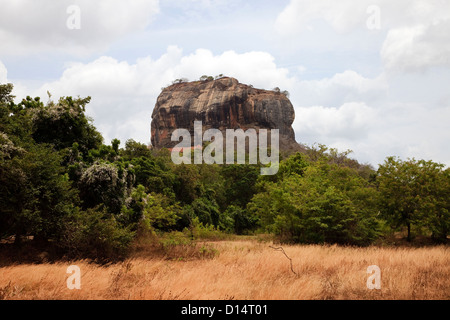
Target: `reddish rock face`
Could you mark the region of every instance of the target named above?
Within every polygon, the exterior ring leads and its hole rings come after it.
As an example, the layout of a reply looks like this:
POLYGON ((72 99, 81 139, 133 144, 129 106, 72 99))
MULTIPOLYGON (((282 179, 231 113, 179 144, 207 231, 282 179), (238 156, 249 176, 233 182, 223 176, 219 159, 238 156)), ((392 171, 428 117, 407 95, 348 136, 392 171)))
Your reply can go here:
POLYGON ((221 130, 224 135, 226 129, 257 129, 279 129, 281 151, 298 151, 302 148, 295 140, 295 135, 291 126, 295 117, 293 105, 284 94, 266 90, 256 89, 244 84, 239 83, 237 79, 225 77, 217 80, 182 83, 172 85, 164 89, 158 97, 152 116, 151 131, 151 140, 154 148, 173 148, 178 142, 171 142, 172 132, 177 129, 188 129, 193 135, 194 129, 194 121, 203 121, 203 130, 207 130, 212 128, 221 130))

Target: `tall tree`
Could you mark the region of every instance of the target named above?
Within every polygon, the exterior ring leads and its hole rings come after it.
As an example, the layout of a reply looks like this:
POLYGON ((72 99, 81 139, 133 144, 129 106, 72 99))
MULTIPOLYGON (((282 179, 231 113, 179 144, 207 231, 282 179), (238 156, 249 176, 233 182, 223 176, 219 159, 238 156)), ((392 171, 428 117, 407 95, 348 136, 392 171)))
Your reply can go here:
POLYGON ((22 149, 20 153, 14 156, 0 157, 0 237, 15 235, 17 243, 24 236, 32 235, 37 239, 49 239, 57 237, 60 231, 63 217, 68 214, 76 200, 76 196, 67 178, 64 174, 64 168, 60 166, 61 158, 51 147, 45 145, 31 144, 22 149))
POLYGON ((381 198, 381 208, 386 218, 391 222, 394 227, 406 226, 407 230, 407 240, 412 241, 411 230, 412 226, 426 226, 430 228, 436 237, 445 239, 448 232, 450 202, 448 187, 449 186, 448 169, 444 171, 444 165, 436 163, 432 161, 409 159, 405 161, 394 157, 388 157, 378 170, 377 180, 381 198))
POLYGON ((36 142, 52 144, 56 150, 72 147, 73 143, 78 143, 80 151, 85 155, 91 149, 99 148, 101 146, 103 139, 101 135, 92 124, 92 120, 85 115, 85 107, 90 101, 91 97, 83 98, 61 97, 57 103, 51 101, 45 106, 40 105, 38 106, 33 105, 29 107, 30 103, 28 99, 21 102, 24 108, 28 108, 33 116, 33 137, 36 142))

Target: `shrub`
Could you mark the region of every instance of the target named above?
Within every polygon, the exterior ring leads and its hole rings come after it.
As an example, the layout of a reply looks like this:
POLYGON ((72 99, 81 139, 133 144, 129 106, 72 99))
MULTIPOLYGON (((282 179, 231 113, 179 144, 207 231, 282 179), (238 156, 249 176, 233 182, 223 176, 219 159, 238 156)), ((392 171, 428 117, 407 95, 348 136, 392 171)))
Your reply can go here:
POLYGON ((76 209, 71 216, 66 222, 66 226, 61 238, 57 245, 66 252, 69 258, 80 259, 86 258, 101 262, 108 261, 118 260, 126 257, 129 251, 130 245, 134 237, 135 233, 124 227, 117 222, 114 216, 108 213, 104 210, 94 209, 89 209, 85 211, 76 209))

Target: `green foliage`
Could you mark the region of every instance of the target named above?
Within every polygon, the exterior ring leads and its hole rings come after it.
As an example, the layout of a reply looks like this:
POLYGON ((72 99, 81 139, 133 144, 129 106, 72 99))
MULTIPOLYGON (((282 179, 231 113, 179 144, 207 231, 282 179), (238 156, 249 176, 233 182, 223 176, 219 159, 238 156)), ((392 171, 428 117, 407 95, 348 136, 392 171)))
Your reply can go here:
POLYGON ((411 242, 412 238, 411 227, 428 227, 435 239, 441 241, 446 241, 450 225, 450 204, 449 177, 450 173, 449 169, 444 170, 444 165, 430 161, 410 159, 406 161, 403 161, 394 157, 388 157, 383 164, 379 168, 377 178, 378 187, 380 192, 380 206, 384 216, 391 224, 395 228, 402 226, 406 226, 408 231, 407 239, 411 242))
POLYGON ((267 231, 272 232, 279 236, 282 241, 290 242, 355 244, 362 245, 370 243, 377 237, 379 230, 375 217, 377 212, 370 207, 376 190, 363 179, 353 169, 332 164, 317 162, 304 168, 300 165, 302 175, 292 174, 277 182, 267 182, 264 187, 265 191, 256 194, 248 206, 249 211, 259 216, 262 225, 267 231))
POLYGON ((256 165, 225 165, 222 167, 221 174, 224 180, 225 192, 225 197, 227 205, 237 205, 243 207, 251 200, 256 191, 255 186, 259 176, 260 176, 260 168, 256 165))
POLYGON ((80 196, 83 202, 83 208, 92 208, 101 205, 105 205, 111 213, 119 214, 121 209, 124 204, 125 199, 128 195, 133 182, 133 177, 129 174, 127 169, 123 168, 118 163, 114 164, 105 162, 96 162, 85 170, 82 175, 78 184, 80 192, 80 196))
POLYGON ((197 217, 202 224, 206 225, 211 225, 218 226, 220 217, 220 209, 217 203, 214 198, 214 190, 210 190, 206 195, 201 197, 194 200, 190 206, 192 210, 191 216, 197 217))
POLYGON ((15 235, 18 242, 22 236, 32 235, 36 238, 48 239, 57 235, 61 227, 62 219, 68 212, 76 200, 76 193, 71 189, 71 185, 60 164, 62 158, 54 150, 46 145, 28 145, 23 149, 10 146, 9 156, 0 158, 0 221, 0 236, 15 235), (13 152, 17 152, 17 156, 12 156, 13 152))
POLYGON ((149 147, 144 144, 137 142, 132 139, 128 139, 125 144, 125 148, 121 153, 121 154, 125 159, 129 160, 135 158, 150 158, 151 156, 151 152, 149 148, 149 147))
POLYGON ((135 177, 135 185, 142 185, 146 187, 147 192, 152 192, 164 194, 170 197, 175 197, 174 188, 176 177, 175 173, 163 162, 159 161, 161 159, 156 159, 152 156, 139 156, 129 160, 130 166, 130 171, 132 171, 135 177))
POLYGON ((310 164, 307 160, 306 156, 298 152, 292 155, 280 163, 279 170, 277 174, 272 176, 262 176, 259 181, 271 181, 275 182, 280 181, 290 176, 294 175, 303 176, 306 170, 310 164))
POLYGON ((128 198, 126 207, 122 208, 121 218, 125 225, 136 225, 142 233, 154 232, 156 230, 160 230, 169 231, 175 225, 181 214, 181 208, 178 204, 174 203, 164 195, 160 194, 146 194, 144 186, 140 185, 132 191, 130 198, 128 198))
POLYGON ((96 208, 84 211, 77 209, 65 220, 65 225, 58 242, 58 246, 65 251, 67 256, 73 259, 92 259, 100 262, 121 259, 125 257, 129 252, 129 248, 134 237, 135 233, 128 228, 121 225, 113 215, 107 213, 107 211, 96 208))
POLYGON ((241 235, 253 230, 255 230, 258 224, 258 217, 249 213, 247 210, 235 205, 230 205, 220 217, 219 225, 220 229, 227 231, 225 232, 241 235))
MULTIPOLYGON (((211 76, 210 76, 205 75, 201 76, 199 80, 202 81, 211 81, 215 80, 215 77, 211 76)), ((220 76, 219 77, 220 79, 220 76)))
POLYGON ((200 221, 198 217, 192 219, 190 227, 188 231, 190 235, 192 240, 213 240, 211 241, 218 240, 223 240, 227 238, 227 235, 220 230, 219 228, 214 226, 210 224, 204 224, 200 221))
POLYGON ((88 150, 100 147, 102 142, 102 137, 91 123, 91 121, 85 114, 85 107, 90 101, 91 97, 74 99, 71 97, 61 97, 57 103, 50 101, 45 107, 38 100, 34 101, 30 99, 24 100, 19 104, 23 109, 28 110, 32 116, 33 124, 33 139, 38 143, 48 143, 53 145, 57 151, 66 148, 70 148, 74 142, 78 143, 80 151, 84 154, 87 154, 88 150))
POLYGON ((0 84, 0 132, 3 132, 9 135, 11 140, 16 140, 24 142, 26 141, 30 141, 31 125, 31 117, 20 109, 13 101, 15 96, 11 95, 13 88, 13 84, 0 84))
POLYGON ((15 97, 16 96, 11 95, 11 93, 13 89, 13 84, 9 83, 7 84, 0 84, 0 104, 7 104, 12 103, 15 97))
POLYGON ((173 188, 177 196, 177 200, 185 204, 190 204, 201 195, 202 191, 202 187, 200 183, 200 175, 198 167, 194 165, 181 164, 174 168, 175 180, 173 188))

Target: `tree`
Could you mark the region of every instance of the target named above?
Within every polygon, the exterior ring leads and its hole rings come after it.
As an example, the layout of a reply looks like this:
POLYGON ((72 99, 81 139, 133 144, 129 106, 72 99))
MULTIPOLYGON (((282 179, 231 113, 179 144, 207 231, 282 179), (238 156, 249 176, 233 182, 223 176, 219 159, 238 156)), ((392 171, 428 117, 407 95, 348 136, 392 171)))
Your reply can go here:
POLYGON ((358 244, 363 245, 371 243, 378 235, 378 223, 375 217, 376 210, 373 204, 376 199, 376 189, 370 185, 368 181, 359 176, 356 170, 346 167, 322 162, 312 163, 305 167, 297 156, 297 161, 284 160, 291 164, 284 167, 293 169, 292 174, 283 176, 276 182, 268 181, 264 183, 263 191, 255 195, 247 207, 248 211, 257 215, 263 228, 279 236, 282 241, 308 243, 325 243, 358 244), (294 174, 295 170, 302 174, 294 174))
POLYGON ((30 133, 31 135, 31 117, 20 109, 17 105, 14 104, 14 100, 15 96, 11 95, 13 88, 13 84, 6 84, 4 85, 0 84, 0 132, 3 132, 9 135, 9 139, 14 140, 18 140, 15 142, 23 141, 28 140, 26 141, 31 141, 30 133))
POLYGON ((254 165, 239 165, 232 164, 222 166, 221 174, 224 180, 225 194, 226 204, 229 205, 233 204, 245 208, 247 204, 252 198, 256 191, 255 185, 260 175, 260 170, 258 166, 254 165))
POLYGON ((450 167, 444 170, 436 169, 432 171, 436 174, 435 179, 435 189, 428 188, 428 199, 426 198, 423 207, 426 213, 427 219, 426 223, 432 234, 432 238, 436 241, 446 243, 450 228, 450 167))
POLYGON ((134 139, 130 139, 126 141, 125 146, 125 150, 122 150, 121 154, 124 158, 129 159, 143 157, 151 157, 151 152, 148 146, 144 144, 137 142, 134 139))
POLYGON ((174 190, 178 201, 182 202, 184 204, 190 204, 201 195, 203 191, 202 186, 200 182, 200 176, 197 165, 188 165, 183 164, 177 165, 174 169, 175 178, 174 185, 174 190))
POLYGON ((215 79, 213 78, 215 77, 211 76, 204 75, 200 77, 200 81, 212 81, 215 79))
POLYGON ((7 84, 0 84, 0 104, 7 104, 12 103, 15 97, 16 96, 11 95, 11 93, 13 89, 13 84, 9 83, 7 84))
POLYGON ((190 81, 186 78, 181 78, 179 79, 175 79, 173 82, 172 80, 172 84, 177 84, 189 82, 190 81))
POLYGON ((64 169, 61 165, 61 156, 50 147, 45 145, 32 144, 24 147, 20 153, 9 158, 1 157, 0 164, 0 236, 15 235, 16 242, 20 242, 21 237, 32 235, 36 239, 44 240, 57 238, 61 230, 63 219, 69 212, 76 200, 76 194, 64 173, 64 169))
POLYGON ((80 196, 83 203, 83 209, 94 208, 100 205, 104 205, 111 213, 119 214, 126 198, 130 193, 133 182, 133 176, 131 176, 126 168, 122 168, 117 164, 113 164, 105 162, 99 162, 95 163, 84 171, 78 184, 80 192, 80 196))
POLYGON ((248 231, 253 230, 257 228, 258 218, 254 215, 248 213, 247 210, 235 205, 230 205, 221 215, 219 221, 219 225, 220 229, 224 230, 230 233, 241 235, 248 231))
POLYGON ((412 226, 426 226, 433 232, 433 236, 440 239, 445 239, 448 233, 450 201, 448 188, 449 184, 448 169, 444 171, 444 165, 430 161, 410 159, 404 161, 394 157, 388 157, 378 170, 377 181, 381 199, 381 209, 384 215, 395 229, 404 226, 407 228, 407 240, 412 241, 411 230, 412 226))
POLYGON ((91 97, 83 98, 61 97, 57 103, 50 101, 45 107, 41 104, 31 104, 32 100, 28 99, 23 101, 19 106, 27 110, 31 113, 33 121, 33 130, 32 137, 38 143, 48 143, 53 145, 56 150, 72 147, 73 143, 78 143, 80 152, 87 155, 88 151, 92 149, 99 148, 102 144, 103 139, 101 135, 92 124, 92 120, 85 115, 85 107, 91 101, 91 97))

